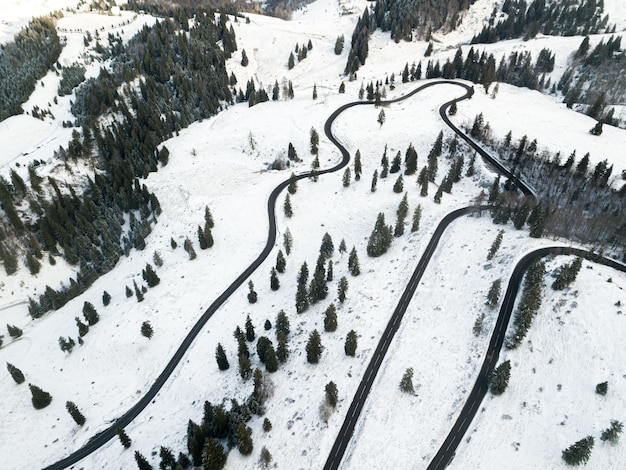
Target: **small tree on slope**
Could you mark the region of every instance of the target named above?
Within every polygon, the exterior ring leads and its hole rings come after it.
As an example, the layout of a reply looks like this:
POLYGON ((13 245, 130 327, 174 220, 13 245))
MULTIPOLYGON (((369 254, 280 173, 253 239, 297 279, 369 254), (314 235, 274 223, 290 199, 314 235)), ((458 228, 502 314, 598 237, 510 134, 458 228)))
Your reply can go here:
POLYGON ((495 395, 499 395, 503 393, 507 388, 510 375, 510 362, 511 361, 507 360, 495 368, 489 380, 490 391, 495 395))

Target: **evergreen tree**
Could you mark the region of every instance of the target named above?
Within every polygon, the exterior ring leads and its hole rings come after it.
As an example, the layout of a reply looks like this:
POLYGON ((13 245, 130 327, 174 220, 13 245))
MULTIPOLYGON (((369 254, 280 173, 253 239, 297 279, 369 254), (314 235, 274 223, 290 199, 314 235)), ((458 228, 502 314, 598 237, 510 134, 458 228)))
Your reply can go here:
POLYGON ((275 101, 279 100, 280 89, 278 84, 277 80, 276 80, 272 90, 272 100, 275 101))
POLYGON ((603 122, 601 121, 597 121, 593 128, 589 131, 592 135, 597 136, 601 135, 603 131, 603 122))
POLYGON ((311 303, 314 303, 325 298, 327 294, 327 287, 325 271, 324 266, 324 261, 325 257, 320 253, 309 289, 309 299, 311 303))
POLYGON ((336 55, 340 55, 342 53, 344 45, 345 40, 343 34, 337 37, 336 40, 334 48, 334 52, 336 55))
POLYGON ((400 171, 401 167, 401 154, 399 150, 396 155, 392 161, 391 166, 389 170, 389 173, 396 173, 400 171))
POLYGON ((287 65, 289 70, 293 69, 295 65, 295 59, 293 53, 294 52, 291 52, 288 59, 288 63, 287 65))
POLYGON ((495 204, 497 201, 500 195, 500 176, 498 175, 494 181, 490 189, 488 200, 489 205, 490 204, 495 204))
POLYGON ((159 470, 176 470, 177 463, 173 453, 169 448, 162 446, 160 448, 159 455, 161 460, 159 466, 159 470))
POLYGON ((204 250, 208 248, 208 243, 203 228, 199 225, 198 224, 197 233, 199 245, 201 250, 204 250))
POLYGON ((354 163, 355 181, 359 181, 362 173, 361 154, 359 149, 357 149, 354 159, 354 163))
POLYGON ((337 404, 338 400, 338 391, 336 385, 332 380, 325 387, 325 400, 327 405, 333 408, 335 408, 337 404))
POLYGON ((86 419, 85 418, 74 403, 70 401, 66 401, 66 408, 69 413, 76 423, 80 426, 81 426, 85 423, 86 419))
POLYGON ((489 382, 489 387, 492 394, 497 395, 501 395, 506 389, 508 385, 510 374, 510 360, 507 360, 495 368, 490 377, 489 382))
POLYGON ((247 427, 243 422, 239 424, 235 436, 238 449, 242 455, 250 455, 253 449, 252 432, 251 428, 247 427))
POLYGON ((412 175, 417 172, 418 158, 417 153, 411 142, 406 151, 405 158, 405 170, 404 175, 412 175))
POLYGON ((289 356, 289 350, 286 336, 281 333, 278 342, 278 346, 276 352, 276 357, 280 363, 285 363, 289 356))
POLYGON ((284 273, 286 265, 286 261, 284 256, 282 250, 279 250, 277 254, 276 263, 276 271, 279 273, 284 273))
POLYGON ((341 94, 345 93, 345 83, 342 81, 339 87, 339 93, 341 94))
POLYGON ((349 167, 346 167, 346 168, 343 175, 342 182, 343 183, 343 187, 348 187, 350 186, 351 178, 351 171, 349 167))
POLYGON ((20 328, 16 327, 17 326, 7 324, 7 328, 9 335, 13 338, 18 338, 22 336, 23 332, 20 328))
POLYGON ((224 468, 228 455, 223 446, 219 441, 211 437, 207 437, 202 448, 202 465, 205 470, 220 470, 224 468))
POLYGON ((265 351, 264 358, 266 369, 268 372, 272 373, 277 371, 278 367, 277 355, 271 342, 267 347, 265 351))
POLYGON ((397 210, 397 222, 394 231, 394 236, 399 237, 404 233, 404 221, 408 213, 408 206, 407 193, 405 193, 403 198, 401 201, 397 210))
POLYGON ((85 318, 90 326, 95 325, 99 320, 99 316, 94 306, 89 302, 84 302, 83 309, 83 313, 85 318))
POLYGON ((428 174, 428 169, 425 165, 420 172, 417 182, 420 187, 420 196, 424 197, 428 195, 428 187, 429 183, 428 174))
POLYGON ((606 380, 605 382, 599 383, 596 385, 596 389, 595 389, 597 394, 603 395, 603 396, 607 394, 608 388, 608 383, 606 380))
POLYGON ((184 242, 184 250, 188 253, 189 257, 190 260, 194 260, 197 256, 192 244, 191 240, 188 239, 190 238, 186 238, 184 242))
POLYGON ((19 385, 25 381, 25 378, 21 370, 16 367, 13 365, 7 362, 7 369, 15 383, 19 385))
POLYGON ((344 346, 345 355, 354 357, 356 352, 357 346, 357 336, 356 331, 352 330, 347 334, 344 346))
POLYGON ((323 236, 320 248, 320 254, 325 258, 329 258, 333 256, 334 250, 334 245, 331 236, 326 232, 323 236))
POLYGON ((293 217, 293 212, 290 200, 289 194, 288 193, 285 197, 284 203, 283 205, 284 215, 289 218, 293 217))
POLYGON ((38 410, 47 407, 51 403, 52 399, 51 395, 35 385, 29 384, 29 388, 31 392, 32 398, 32 403, 34 408, 38 410))
POLYGON ((342 254, 346 252, 347 251, 347 247, 344 239, 342 239, 339 246, 339 253, 342 254))
POLYGON ((26 264, 31 274, 34 275, 38 274, 41 268, 41 263, 34 257, 32 253, 28 252, 26 256, 26 264))
POLYGON ((324 323, 324 328, 326 332, 332 332, 336 331, 337 327, 337 314, 335 304, 331 303, 326 310, 325 314, 324 323))
POLYGON ((367 248, 367 253, 369 256, 376 257, 380 256, 386 252, 390 246, 393 239, 392 227, 385 225, 384 213, 379 213, 372 233, 369 238, 367 248))
POLYGON ((118 436, 120 441, 124 448, 128 448, 131 446, 132 442, 131 440, 122 427, 117 427, 116 429, 116 433, 118 436))
POLYGON ((562 290, 564 289, 576 280, 576 278, 582 266, 582 257, 577 257, 572 263, 566 264, 560 267, 557 271, 556 277, 551 287, 555 290, 562 290))
POLYGON ((301 266, 297 279, 297 283, 300 284, 305 284, 308 282, 308 278, 309 272, 307 262, 306 264, 306 260, 301 266))
POLYGON ((176 249, 178 245, 177 246, 177 242, 172 238, 174 237, 171 237, 170 242, 171 247, 172 249, 176 249))
POLYGON ((126 286, 125 293, 127 298, 129 298, 133 295, 133 291, 131 290, 129 286, 126 286))
POLYGON ((384 179, 385 178, 386 178, 389 172, 389 162, 387 156, 387 145, 385 145, 385 147, 383 155, 381 159, 381 170, 380 177, 384 179))
POLYGON ((83 323, 82 322, 79 317, 75 317, 75 320, 79 331, 79 335, 80 337, 84 337, 89 331, 89 326, 83 323))
MULTIPOLYGON (((312 127, 310 131, 310 148, 311 154, 316 155, 318 155, 319 151, 319 135, 315 128, 312 127)), ((315 97, 312 99, 316 99, 316 95, 315 97)))
POLYGON ((146 459, 139 451, 135 451, 135 452, 134 456, 139 470, 152 470, 153 467, 150 464, 146 459))
POLYGON ((280 283, 277 275, 277 271, 275 267, 271 267, 270 286, 273 291, 277 291, 280 287, 280 283))
POLYGON ((457 103, 455 100, 451 105, 449 109, 449 110, 448 114, 452 116, 456 114, 457 112, 457 103))
POLYGON ((386 115, 384 109, 381 109, 378 116, 377 121, 380 125, 382 127, 386 120, 386 115))
POLYGON ((216 353, 215 355, 219 370, 223 371, 229 369, 229 363, 225 352, 220 342, 218 345, 216 349, 216 353))
POLYGON ((377 188, 378 175, 378 171, 376 170, 375 170, 372 177, 371 188, 371 192, 375 192, 377 188))
POLYGON ((102 301, 104 306, 108 306, 111 300, 111 298, 110 294, 106 291, 104 291, 102 297, 102 301))
POLYGON ((260 461, 264 468, 268 468, 272 460, 272 456, 269 450, 264 446, 261 451, 260 456, 260 461))
POLYGON ((307 360, 309 363, 316 364, 318 363, 322 353, 323 349, 320 336, 316 328, 310 335, 308 341, 306 345, 306 350, 307 360))
POLYGON ((296 309, 297 313, 303 313, 308 309, 309 305, 309 298, 306 287, 306 284, 302 283, 298 283, 297 287, 296 296, 296 309))
POLYGON ((327 265, 326 274, 326 282, 332 282, 333 278, 333 265, 332 260, 329 260, 327 265))
POLYGON ((397 179, 395 183, 394 182, 393 191, 396 193, 400 193, 402 192, 404 188, 403 183, 403 178, 401 174, 397 179))
POLYGON ((252 373, 250 360, 247 354, 240 354, 238 359, 239 369, 239 373, 243 380, 249 379, 252 373))
POLYGON ((497 235, 490 248, 489 252, 487 256, 487 260, 491 260, 494 256, 500 247, 502 242, 504 230, 500 230, 497 235))
POLYGON ((297 189, 297 181, 296 174, 292 173, 289 180, 289 184, 287 188, 288 192, 292 195, 296 193, 297 189))
POLYGON ((492 284, 489 291, 487 296, 487 300, 486 304, 491 308, 495 308, 498 304, 501 291, 501 279, 496 279, 492 284))
POLYGON ((573 465, 586 464, 590 457, 594 444, 594 439, 592 436, 588 436, 578 441, 566 449, 562 451, 562 459, 569 465, 573 465))
POLYGON ((262 425, 264 432, 268 432, 271 431, 272 427, 271 421, 266 417, 265 417, 263 421, 263 425, 262 425))
POLYGON ((241 65, 244 67, 246 67, 247 66, 249 62, 245 49, 242 49, 241 65))
MULTIPOLYGON (((58 339, 60 349, 65 352, 71 353, 73 348, 75 344, 74 340, 70 337, 69 336, 67 340, 63 337, 59 337, 59 341, 58 339)), ((83 341, 82 340, 79 336, 79 341, 83 341)))
POLYGON ((607 441, 613 445, 617 444, 620 435, 623 431, 623 423, 616 420, 611 420, 611 424, 610 427, 602 431, 601 438, 599 438, 603 441, 607 441))
POLYGON ((288 227, 283 235, 283 245, 285 249, 285 254, 290 255, 293 242, 293 239, 290 230, 289 231, 288 227))
POLYGON ((256 291, 254 289, 254 285, 252 281, 250 280, 248 284, 249 290, 249 292, 247 296, 248 301, 252 304, 256 303, 256 302, 258 298, 256 291))
POLYGON ((282 335, 286 338, 290 332, 290 324, 286 314, 284 310, 280 310, 276 318, 275 324, 275 328, 277 339, 282 335))
POLYGON ((415 393, 413 382, 413 368, 407 368, 402 378, 399 386, 401 391, 411 394, 415 393))
POLYGON ((348 288, 348 281, 346 277, 342 276, 338 284, 338 298, 339 302, 343 304, 345 302, 347 294, 348 288))
POLYGON ((256 336, 253 324, 249 315, 247 315, 245 323, 245 336, 246 340, 250 342, 254 341, 256 336))
POLYGON ((141 326, 141 334, 145 337, 149 339, 153 336, 154 332, 150 322, 146 321, 144 321, 141 326))
POLYGON ((360 266, 357 253, 355 248, 354 245, 349 255, 348 262, 348 268, 350 272, 353 276, 358 276, 360 273, 360 266))
POLYGON ((411 232, 415 232, 419 230, 419 228, 421 217, 421 205, 418 205, 415 209, 413 215, 412 225, 411 228, 411 232))

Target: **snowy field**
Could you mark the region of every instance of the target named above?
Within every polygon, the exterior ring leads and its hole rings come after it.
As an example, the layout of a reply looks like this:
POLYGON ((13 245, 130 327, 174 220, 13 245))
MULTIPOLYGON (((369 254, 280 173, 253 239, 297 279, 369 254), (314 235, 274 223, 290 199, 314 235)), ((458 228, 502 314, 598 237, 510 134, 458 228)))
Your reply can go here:
MULTIPOLYGON (((133 405, 148 388, 202 312, 258 254, 265 242, 268 224, 265 209, 271 189, 290 175, 310 169, 309 130, 319 131, 321 167, 334 165, 341 157, 323 134, 323 124, 334 108, 356 99, 361 83, 396 75, 397 88, 388 97, 400 96, 420 83, 398 84, 403 65, 421 58, 427 43, 395 44, 380 32, 372 36, 368 61, 343 95, 338 93, 356 15, 340 15, 341 9, 333 0, 317 0, 287 22, 250 14, 251 23, 233 22, 239 49, 228 63, 242 89, 250 77, 267 88, 292 80, 296 99, 256 105, 238 104, 164 142, 171 152, 169 164, 144 182, 158 196, 163 212, 142 253, 134 251, 78 299, 37 321, 29 319, 25 300, 67 280, 73 271, 69 266, 45 266, 34 279, 23 266, 17 275, 0 278, 0 313, 3 322, 22 327, 25 336, 15 342, 5 335, 0 361, 16 364, 31 382, 50 392, 54 400, 46 409, 34 412, 26 385, 16 386, 5 369, 0 369, 0 453, 11 453, 10 469, 37 468, 68 455, 133 405), (58 336, 77 336, 74 317, 80 315, 84 300, 94 303, 102 318, 70 355, 59 351, 58 336), (125 287, 141 281, 141 271, 158 250, 163 260, 160 285, 148 291, 142 304, 124 294, 125 287), (200 251, 194 240, 208 204, 215 220, 213 249, 200 251), (286 171, 267 171, 268 164, 285 154, 291 141, 303 162, 286 171), (286 66, 289 51, 311 39, 313 46, 306 59, 289 71, 286 66), (87 417, 86 425, 78 429, 65 410, 65 400, 74 401, 87 417), (186 236, 193 240, 199 257, 191 262, 181 246, 186 236), (150 341, 140 335, 140 324, 149 319, 156 333, 150 341), (348 39, 342 56, 336 56, 332 49, 339 33, 348 39), (111 305, 103 308, 101 298, 104 290, 112 295, 111 305), (244 47, 251 62, 244 68, 239 64, 244 47), (311 100, 314 83, 320 96, 311 100)), ((137 449, 157 466, 159 445, 185 452, 187 420, 201 421, 204 400, 243 399, 253 390, 251 381, 243 382, 237 372, 233 332, 250 314, 257 332, 275 340, 275 331, 263 332, 263 323, 284 308, 291 323, 290 360, 270 377, 274 390, 265 415, 273 422, 272 432, 264 433, 258 416, 251 421, 255 448, 250 457, 231 451, 226 468, 257 468, 260 449, 266 445, 279 468, 321 468, 383 329, 437 222, 451 210, 468 205, 495 177, 478 161, 476 177, 463 180, 438 204, 433 203, 434 184, 427 198, 420 198, 415 176, 403 178, 410 208, 406 231, 382 258, 368 258, 364 249, 379 211, 391 225, 402 196, 391 191, 398 174, 379 179, 377 192, 370 192, 371 178, 387 143, 389 159, 412 143, 418 152, 420 169, 439 131, 451 137, 438 116, 439 105, 462 93, 457 86, 437 86, 385 109, 386 123, 380 127, 374 106, 352 108, 337 120, 333 131, 352 153, 361 150, 364 176, 344 189, 341 172, 301 183, 291 200, 294 216, 287 219, 278 207, 279 242, 287 227, 295 240, 278 292, 270 291, 269 276, 280 242, 252 278, 260 298, 256 305, 247 303, 245 284, 218 310, 153 403, 126 429, 134 444, 128 452, 115 439, 80 463, 81 468, 135 468, 133 453, 137 449), (334 275, 328 298, 298 316, 294 306, 297 271, 305 260, 313 271, 323 233, 332 235, 336 251, 342 238, 358 251, 362 275, 353 278, 347 271, 347 254, 333 256, 334 275), (307 364, 304 346, 312 329, 319 329, 325 349, 319 365, 307 364), (325 383, 336 382, 340 403, 326 424, 320 415, 325 383), (338 305, 338 331, 323 333, 323 313, 332 300, 338 305), (342 349, 346 333, 353 328, 360 335, 356 358, 345 357, 342 349), (220 373, 213 357, 218 341, 225 347, 232 368, 220 373), (348 300, 340 307, 336 299, 338 279, 345 274, 349 281, 348 300), (417 203, 423 210, 420 231, 410 234, 410 220, 417 203)), ((506 226, 502 248, 490 263, 485 256, 500 227, 491 224, 489 218, 464 217, 453 223, 434 255, 376 380, 344 462, 344 468, 425 468, 453 423, 477 374, 496 314, 482 305, 492 280, 500 277, 505 285, 516 260, 531 249, 548 243, 506 226), (402 395, 397 386, 406 367, 415 369, 416 396, 402 395), (480 311, 486 314, 484 332, 477 338, 471 327, 480 311)), ((543 307, 521 349, 503 353, 513 364, 510 387, 501 398, 488 396, 454 460, 452 468, 550 468, 563 468, 560 451, 590 433, 597 439, 588 468, 603 469, 626 460, 623 443, 614 448, 599 442, 599 433, 613 419, 625 420, 624 353, 616 346, 625 333, 624 316, 614 304, 624 302, 625 277, 585 262, 577 282, 559 295, 547 288, 543 307), (594 393, 595 383, 609 380, 609 395, 601 398, 594 393)), ((502 85, 495 100, 478 87, 473 99, 460 103, 455 122, 468 125, 480 111, 499 138, 511 130, 515 141, 525 134, 542 148, 564 154, 590 152, 592 163, 606 158, 615 165, 614 175, 625 169, 626 131, 605 126, 601 138, 589 135, 592 120, 537 92, 502 85)), ((50 104, 55 120, 40 121, 26 114, 0 122, 1 172, 6 178, 10 167, 26 175, 25 165, 36 158, 47 162, 40 173, 69 178, 51 153, 70 138, 71 129, 62 129, 60 122, 71 118, 68 96, 52 103, 59 78, 50 72, 23 109, 50 104)), ((111 28, 127 39, 153 17, 114 17, 78 12, 60 20, 58 26, 68 41, 60 59, 62 64, 86 63, 89 76, 95 76, 102 63, 88 61, 81 31, 111 28)), ((580 43, 580 38, 539 39, 491 45, 498 53, 518 47, 553 48, 561 65, 580 43)), ((448 58, 494 1, 477 0, 467 18, 467 24, 437 45, 435 57, 448 58)), ((623 15, 611 20, 624 26, 626 14, 619 0, 604 0, 608 10, 623 15)), ((55 9, 73 2, 39 1, 36 8, 55 9)), ((25 3, 14 0, 16 19, 26 14, 25 3)), ((442 156, 437 181, 447 172, 449 162, 442 156)), ((551 271, 566 260, 559 258, 549 264, 551 271)), ((260 365, 253 352, 253 367, 260 365)))

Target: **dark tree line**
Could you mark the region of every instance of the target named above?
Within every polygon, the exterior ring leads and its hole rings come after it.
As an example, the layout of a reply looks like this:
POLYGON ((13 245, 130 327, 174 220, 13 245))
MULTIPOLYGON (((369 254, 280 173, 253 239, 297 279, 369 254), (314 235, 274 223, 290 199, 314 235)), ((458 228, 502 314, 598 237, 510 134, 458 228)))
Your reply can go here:
POLYGON ((35 88, 37 81, 44 76, 54 65, 63 49, 52 19, 41 17, 32 19, 28 25, 15 35, 14 40, 3 46, 0 52, 0 121, 23 112, 22 105, 28 98, 35 88))
POLYGON ((608 32, 608 15, 602 17, 603 7, 603 0, 567 0, 556 2, 547 2, 543 0, 535 0, 529 4, 524 0, 506 0, 503 4, 501 12, 505 14, 504 18, 495 22, 496 18, 500 15, 500 11, 494 10, 489 25, 484 27, 481 32, 472 38, 472 43, 494 43, 501 40, 523 37, 525 39, 534 38, 537 34, 569 36, 595 34, 602 32, 608 32))

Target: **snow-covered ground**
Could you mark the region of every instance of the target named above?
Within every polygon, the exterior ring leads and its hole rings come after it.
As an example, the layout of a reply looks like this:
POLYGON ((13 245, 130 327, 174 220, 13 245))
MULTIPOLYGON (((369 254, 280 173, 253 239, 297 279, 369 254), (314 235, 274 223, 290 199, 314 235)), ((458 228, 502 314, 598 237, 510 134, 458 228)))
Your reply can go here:
MULTIPOLYGON (((343 95, 337 93, 357 15, 343 15, 334 0, 318 0, 286 21, 249 14, 251 21, 233 23, 239 49, 229 63, 242 89, 251 77, 268 89, 275 83, 294 82, 295 100, 235 106, 165 142, 171 153, 169 164, 144 181, 161 201, 163 212, 143 252, 134 252, 88 291, 59 310, 33 322, 28 315, 25 300, 70 278, 68 266, 45 266, 34 279, 23 266, 18 274, 0 279, 0 314, 3 322, 23 327, 25 337, 13 342, 5 335, 0 361, 16 364, 30 381, 52 394, 54 402, 44 410, 34 412, 26 385, 16 386, 4 368, 0 370, 0 452, 13 455, 8 468, 41 467, 69 454, 130 407, 146 391, 199 315, 258 254, 265 242, 268 223, 265 208, 270 190, 292 172, 265 171, 269 162, 286 154, 290 141, 304 162, 293 168, 296 173, 310 169, 309 132, 312 126, 320 133, 320 162, 325 168, 341 157, 323 134, 324 121, 339 105, 356 99, 361 83, 400 73, 405 63, 421 59, 427 43, 395 44, 380 32, 372 36, 367 63, 343 95), (84 301, 93 302, 102 318, 70 355, 59 351, 58 336, 77 336, 75 321, 84 301), (141 281, 141 271, 158 250, 163 260, 160 285, 148 291, 143 302, 124 296, 125 287, 141 281), (208 204, 215 220, 213 249, 200 251, 194 240, 208 204), (289 52, 311 39, 313 46, 306 59, 289 71, 286 65, 289 52), (87 417, 86 425, 78 429, 65 410, 65 400, 74 401, 87 417), (191 262, 181 246, 186 236, 193 240, 199 257, 191 262), (149 319, 156 333, 150 341, 140 335, 140 324, 149 319), (348 40, 341 57, 332 52, 339 33, 348 40), (112 295, 111 305, 103 308, 101 298, 104 289, 112 295), (239 64, 244 47, 251 63, 245 68, 239 64), (320 96, 311 100, 314 83, 320 96)), ((270 378, 275 388, 266 412, 274 430, 264 434, 259 417, 251 420, 255 449, 250 458, 231 451, 227 468, 256 468, 261 447, 267 446, 280 468, 318 468, 323 465, 373 349, 433 229, 446 212, 467 205, 493 180, 493 174, 479 162, 474 180, 463 179, 439 205, 433 202, 434 184, 427 198, 419 198, 415 175, 404 179, 410 209, 406 231, 380 259, 367 258, 364 248, 379 211, 391 225, 402 196, 391 191, 398 174, 379 181, 376 193, 370 191, 371 177, 387 143, 389 159, 412 143, 418 152, 420 169, 440 129, 449 138, 437 114, 438 105, 460 94, 459 87, 439 85, 385 110, 386 124, 377 124, 378 110, 366 105, 348 110, 337 121, 333 131, 352 153, 361 150, 364 176, 344 189, 341 173, 322 176, 317 183, 303 179, 291 200, 295 216, 288 220, 278 211, 279 246, 283 232, 289 229, 295 242, 277 293, 269 289, 269 274, 278 246, 252 278, 260 299, 254 306, 247 303, 245 285, 216 313, 152 405, 126 429, 134 444, 128 452, 115 440, 80 463, 83 468, 134 468, 134 449, 158 463, 152 453, 164 445, 185 452, 187 420, 201 421, 204 400, 244 399, 253 389, 237 375, 236 343, 231 334, 250 314, 257 332, 275 340, 274 330, 263 333, 263 323, 284 308, 291 322, 291 358, 270 378), (359 253, 362 274, 354 278, 347 273, 347 254, 333 256, 334 276, 327 299, 300 315, 295 314, 295 276, 304 260, 313 271, 323 233, 330 233, 337 249, 342 238, 359 253), (350 282, 347 302, 338 308, 339 329, 333 333, 323 333, 323 311, 336 298, 337 281, 344 274, 350 282), (325 349, 319 365, 307 364, 303 348, 312 329, 319 329, 325 349), (325 383, 336 382, 340 403, 326 424, 320 415, 325 383), (355 359, 343 354, 344 335, 353 328, 360 336, 355 359), (218 342, 224 345, 232 368, 220 373, 213 357, 218 342), (411 213, 419 202, 424 210, 419 232, 409 233, 411 213)), ((498 230, 487 218, 464 217, 452 224, 431 262, 377 378, 345 461, 345 468, 425 468, 449 430, 475 378, 496 313, 482 305, 492 280, 506 281, 516 260, 530 249, 548 243, 506 226, 502 248, 490 263, 485 256, 498 230), (406 367, 414 368, 417 396, 402 395, 397 386, 406 367), (472 324, 480 311, 486 312, 485 330, 479 338, 472 335, 472 324)), ((614 305, 623 295, 624 277, 585 263, 577 283, 561 295, 550 291, 527 339, 521 350, 503 354, 513 362, 511 386, 502 397, 487 399, 472 428, 471 440, 458 449, 454 468, 498 468, 510 461, 510 468, 561 468, 560 451, 583 436, 601 431, 626 408, 621 352, 615 346, 624 333, 623 317, 614 305), (592 387, 609 379, 609 394, 600 400, 592 387), (602 325, 592 315, 602 315, 602 325)), ((497 137, 511 130, 515 140, 525 134, 550 151, 591 153, 592 162, 606 158, 615 164, 614 175, 626 167, 623 155, 626 131, 605 127, 601 137, 590 136, 591 120, 536 92, 502 85, 495 100, 478 88, 472 100, 460 103, 455 122, 468 123, 481 111, 497 137)), ((71 130, 59 126, 69 115, 69 96, 52 103, 59 77, 51 73, 42 80, 24 110, 49 103, 56 120, 39 121, 25 114, 0 122, 2 175, 12 168, 22 172, 33 158, 49 162, 43 171, 53 172, 52 152, 70 138, 71 130)), ((82 31, 112 26, 126 39, 153 18, 143 14, 123 26, 107 16, 79 12, 58 21, 68 42, 59 61, 65 66, 85 59, 82 31)), ((554 49, 559 65, 580 44, 580 38, 539 38, 487 46, 500 53, 519 47, 554 49)), ((609 449, 598 441, 588 468, 606 468, 626 460, 623 445, 609 449)), ((435 58, 452 57, 462 35, 454 33, 437 45, 435 58)), ((494 1, 478 0, 465 21, 477 22, 494 1)), ((419 84, 398 84, 388 97, 404 94, 419 84)), ((85 62, 92 77, 103 64, 85 62)), ((442 156, 437 182, 449 166, 442 156)), ((604 2, 619 13, 619 0, 604 2)), ((358 1, 356 10, 361 12, 367 2, 358 1)))

